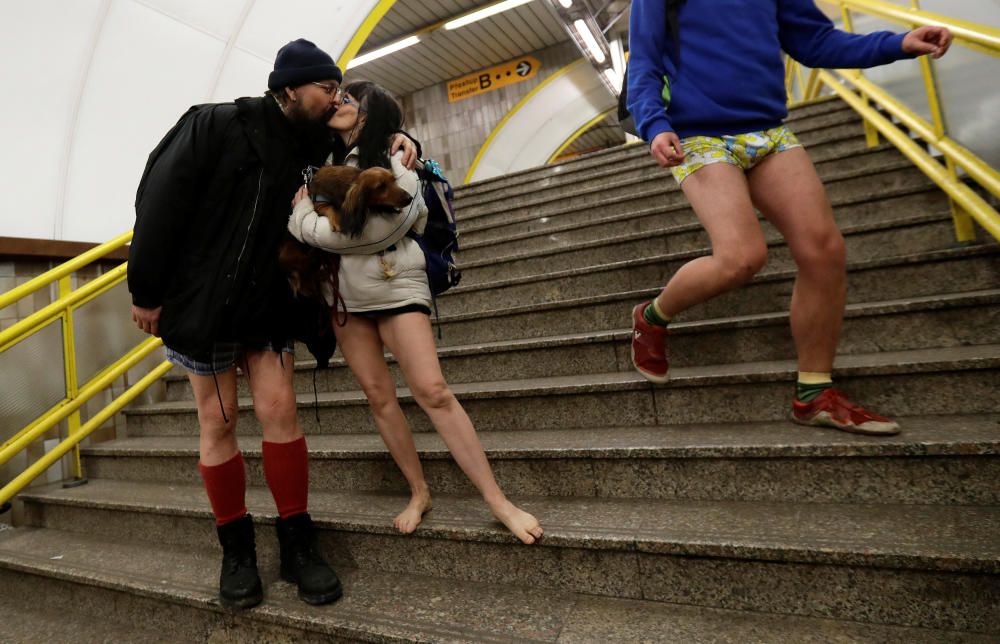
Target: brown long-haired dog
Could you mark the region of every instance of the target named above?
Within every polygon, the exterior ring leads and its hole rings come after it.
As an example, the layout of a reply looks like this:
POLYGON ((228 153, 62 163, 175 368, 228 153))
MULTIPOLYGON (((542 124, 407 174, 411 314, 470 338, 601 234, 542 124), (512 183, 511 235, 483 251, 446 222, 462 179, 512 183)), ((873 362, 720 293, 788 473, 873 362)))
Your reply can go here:
MULTIPOLYGON (((379 166, 363 170, 348 166, 326 166, 317 171, 309 185, 309 192, 317 214, 328 219, 333 230, 352 236, 360 235, 370 215, 385 215, 397 212, 411 203, 412 196, 398 185, 392 172, 379 166)), ((279 262, 295 294, 323 300, 323 283, 332 285, 335 292, 338 263, 337 256, 299 242, 289 235, 279 250, 279 262)))

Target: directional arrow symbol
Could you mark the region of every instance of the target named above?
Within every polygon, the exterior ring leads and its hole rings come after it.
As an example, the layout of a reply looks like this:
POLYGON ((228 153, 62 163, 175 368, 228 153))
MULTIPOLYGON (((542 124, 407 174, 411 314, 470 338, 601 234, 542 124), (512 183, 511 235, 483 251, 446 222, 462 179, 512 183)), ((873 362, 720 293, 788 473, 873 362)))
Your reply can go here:
POLYGON ((521 61, 516 67, 516 71, 519 76, 527 76, 530 72, 532 68, 531 64, 526 61, 521 61))

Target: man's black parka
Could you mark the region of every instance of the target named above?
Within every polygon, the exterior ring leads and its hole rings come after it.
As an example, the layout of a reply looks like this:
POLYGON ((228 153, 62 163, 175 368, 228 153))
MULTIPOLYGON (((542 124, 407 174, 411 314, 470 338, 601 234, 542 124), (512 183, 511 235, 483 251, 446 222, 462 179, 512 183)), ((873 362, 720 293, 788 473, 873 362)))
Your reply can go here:
POLYGON ((292 196, 303 182, 302 171, 309 166, 322 166, 330 150, 330 140, 321 129, 297 128, 286 118, 273 98, 268 96, 192 107, 150 155, 137 193, 134 235, 129 254, 128 283, 134 305, 145 308, 163 307, 158 327, 166 346, 200 360, 209 360, 214 341, 236 341, 255 347, 271 341, 277 348, 291 337, 288 315, 292 295, 277 262, 279 244, 285 234, 292 196))

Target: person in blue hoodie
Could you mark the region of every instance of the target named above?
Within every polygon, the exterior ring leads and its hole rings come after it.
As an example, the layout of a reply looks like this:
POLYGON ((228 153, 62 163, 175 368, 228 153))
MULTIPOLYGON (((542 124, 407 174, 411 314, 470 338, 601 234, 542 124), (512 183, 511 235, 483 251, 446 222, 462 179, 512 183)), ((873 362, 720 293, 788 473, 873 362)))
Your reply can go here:
POLYGON ((672 316, 749 281, 766 263, 767 246, 754 207, 783 234, 798 268, 791 304, 791 327, 798 358, 798 381, 791 419, 805 425, 830 426, 850 432, 880 435, 898 434, 898 423, 855 404, 832 385, 831 374, 847 296, 845 242, 833 219, 831 206, 814 166, 790 129, 782 123, 787 115, 783 52, 810 68, 868 68, 922 55, 942 56, 950 46, 951 34, 945 27, 924 26, 901 35, 883 31, 861 36, 839 31, 811 0, 634 0, 631 4, 627 106, 655 161, 672 172, 711 239, 712 253, 681 266, 658 296, 633 308, 632 356, 635 367, 647 379, 658 384, 668 380, 667 328, 672 316))

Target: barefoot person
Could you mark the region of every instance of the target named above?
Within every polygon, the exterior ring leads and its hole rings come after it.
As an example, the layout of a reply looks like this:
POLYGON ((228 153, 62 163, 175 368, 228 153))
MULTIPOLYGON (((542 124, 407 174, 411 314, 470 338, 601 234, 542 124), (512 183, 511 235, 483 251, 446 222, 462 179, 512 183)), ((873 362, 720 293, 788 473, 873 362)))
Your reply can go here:
POLYGON ((279 514, 277 524, 282 578, 297 584, 300 598, 315 605, 330 602, 341 596, 341 582, 316 548, 314 527, 308 511, 308 451, 297 417, 293 381, 293 348, 286 311, 292 294, 277 264, 278 246, 286 229, 288 201, 302 182, 302 169, 322 164, 331 150, 325 124, 339 103, 341 72, 328 54, 301 38, 280 48, 268 79, 268 95, 191 109, 152 153, 137 194, 134 236, 130 250, 128 280, 134 321, 146 332, 163 338, 168 360, 187 369, 197 407, 200 430, 199 466, 223 550, 219 597, 224 606, 246 608, 261 602, 263 595, 257 568, 253 523, 245 504, 246 474, 235 433, 238 410, 236 364, 248 375, 256 415, 263 431, 263 471, 279 514))
POLYGON ((838 31, 812 0, 722 0, 710 3, 669 0, 634 0, 631 5, 628 107, 659 165, 670 168, 711 239, 712 254, 682 265, 656 299, 633 308, 632 356, 635 368, 653 383, 668 381, 667 327, 671 319, 685 310, 749 281, 766 262, 767 247, 754 207, 783 234, 798 268, 791 303, 791 327, 798 358, 798 381, 791 419, 800 424, 830 426, 850 432, 886 435, 898 433, 898 423, 855 404, 832 385, 831 374, 846 301, 845 242, 834 221, 829 200, 809 158, 790 129, 782 124, 787 114, 782 51, 812 68, 865 68, 926 54, 941 57, 948 49, 952 37, 946 28, 927 26, 899 35, 888 32, 858 35, 838 31))
POLYGON ((444 380, 437 355, 430 322, 431 297, 422 250, 414 240, 402 234, 411 228, 420 234, 427 218, 416 174, 401 165, 399 155, 390 155, 387 148, 388 136, 402 126, 402 111, 395 99, 379 86, 365 82, 346 84, 342 104, 328 124, 345 143, 336 162, 364 168, 379 166, 392 170, 399 185, 413 196, 413 202, 390 224, 382 217, 372 216, 358 235, 334 231, 329 219, 318 215, 306 189, 299 192, 288 228, 299 241, 342 255, 339 276, 339 291, 347 307, 346 324, 335 327, 338 344, 345 359, 366 394, 378 430, 410 486, 411 500, 393 523, 403 533, 412 533, 431 506, 431 497, 409 426, 396 397, 396 388, 383 354, 386 347, 392 352, 417 403, 424 410, 463 471, 478 489, 495 517, 524 543, 533 543, 543 535, 538 520, 509 502, 498 486, 469 417, 444 380), (361 246, 373 254, 345 254, 361 246))

